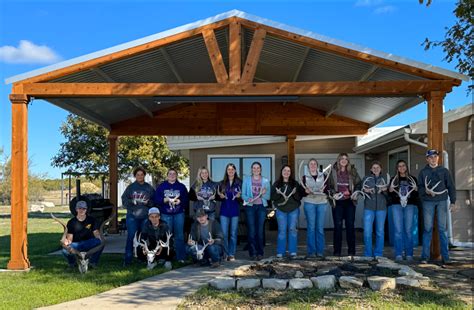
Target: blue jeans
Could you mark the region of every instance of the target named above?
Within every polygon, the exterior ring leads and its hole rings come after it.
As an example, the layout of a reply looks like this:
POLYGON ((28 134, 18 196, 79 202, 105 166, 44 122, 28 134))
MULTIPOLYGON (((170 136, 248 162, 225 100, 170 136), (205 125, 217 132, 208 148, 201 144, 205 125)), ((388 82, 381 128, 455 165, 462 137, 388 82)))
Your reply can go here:
POLYGON ((124 261, 129 264, 132 260, 133 254, 133 240, 134 236, 137 231, 140 232, 144 230, 145 224, 147 218, 141 219, 137 219, 130 213, 126 213, 127 238, 125 252, 124 261))
POLYGON ((248 238, 249 248, 249 254, 251 258, 257 255, 263 256, 264 252, 264 230, 266 215, 266 210, 263 204, 257 205, 254 204, 253 206, 246 206, 245 210, 247 221, 248 238))
POLYGON ((224 243, 224 249, 228 256, 235 256, 237 242, 238 222, 239 218, 238 216, 232 217, 222 216, 221 214, 220 219, 220 223, 223 231, 224 243), (230 229, 230 235, 229 232, 229 227, 230 229))
MULTIPOLYGON (((203 260, 206 261, 210 258, 213 263, 216 262, 220 262, 223 252, 222 246, 217 244, 213 244, 208 246, 207 247, 204 251, 204 253, 203 260)), ((199 261, 197 259, 196 250, 195 246, 191 246, 187 245, 187 249, 186 250, 187 254, 191 256, 193 261, 195 262, 199 261)), ((202 249, 202 245, 198 245, 199 249, 202 249)))
POLYGON ((365 245, 364 255, 368 257, 379 256, 383 256, 384 242, 384 226, 387 212, 384 210, 370 210, 364 209, 364 247, 365 245), (376 228, 375 235, 376 233, 375 249, 373 249, 372 242, 372 237, 374 218, 376 224, 376 228))
POLYGON ((304 202, 304 210, 307 222, 307 251, 308 255, 316 254, 322 256, 323 256, 325 247, 325 238, 324 231, 325 215, 327 207, 327 203, 319 204, 315 204, 307 202, 304 202))
MULTIPOLYGON (((99 245, 102 242, 98 239, 96 238, 92 238, 84 241, 74 242, 70 244, 70 247, 80 252, 85 252, 99 245)), ((69 265, 75 265, 76 263, 76 255, 68 252, 67 250, 63 248, 62 251, 63 256, 67 259, 69 265)), ((103 249, 93 254, 90 258, 90 263, 96 265, 98 262, 103 249)))
POLYGON ((440 245, 440 249, 443 260, 448 260, 449 258, 448 244, 447 229, 447 215, 448 209, 447 200, 441 201, 423 201, 423 215, 424 223, 423 242, 423 246, 421 258, 424 259, 428 259, 430 256, 430 247, 431 243, 435 208, 437 209, 437 220, 439 233, 440 245))
POLYGON ((413 236, 413 223, 415 211, 418 208, 414 205, 409 204, 403 207, 399 204, 391 205, 393 217, 394 231, 394 242, 395 256, 402 256, 404 250, 406 256, 413 257, 413 249, 414 245, 413 236))
POLYGON ((174 240, 174 244, 176 255, 176 260, 185 260, 185 256, 184 229, 184 221, 185 217, 184 213, 172 214, 174 215, 162 214, 161 218, 168 223, 169 231, 173 234, 174 240))
POLYGON ((277 255, 284 255, 286 250, 287 240, 287 234, 288 236, 288 250, 291 255, 297 255, 297 224, 299 216, 299 208, 298 208, 290 212, 284 212, 277 209, 276 214, 278 226, 277 251, 277 255))

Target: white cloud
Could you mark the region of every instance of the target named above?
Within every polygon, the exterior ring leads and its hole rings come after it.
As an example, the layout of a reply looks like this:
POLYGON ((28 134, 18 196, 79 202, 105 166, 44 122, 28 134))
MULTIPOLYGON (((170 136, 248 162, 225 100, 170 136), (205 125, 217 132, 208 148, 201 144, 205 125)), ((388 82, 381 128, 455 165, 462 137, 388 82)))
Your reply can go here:
POLYGON ((391 5, 386 5, 388 6, 383 6, 375 9, 374 12, 376 14, 382 14, 391 13, 395 11, 396 9, 397 8, 391 5))
POLYGON ((62 59, 58 54, 49 47, 44 45, 37 45, 30 41, 26 40, 20 40, 18 47, 10 46, 0 46, 0 60, 6 63, 19 64, 49 64, 57 62, 62 59))
POLYGON ((355 6, 364 7, 376 6, 382 4, 383 0, 357 0, 355 4, 355 6))

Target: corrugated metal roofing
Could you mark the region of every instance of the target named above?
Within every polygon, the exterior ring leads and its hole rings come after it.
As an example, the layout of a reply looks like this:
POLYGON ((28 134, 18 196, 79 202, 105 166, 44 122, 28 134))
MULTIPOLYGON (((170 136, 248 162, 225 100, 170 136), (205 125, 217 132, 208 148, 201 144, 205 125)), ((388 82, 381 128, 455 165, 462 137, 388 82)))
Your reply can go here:
MULTIPOLYGON (((103 65, 99 67, 57 78, 52 82, 74 83, 98 83, 102 82, 143 83, 215 83, 216 80, 203 37, 197 34, 196 36, 103 65)), ((265 39, 254 80, 255 82, 314 81, 362 81, 419 80, 423 78, 379 67, 369 63, 307 47, 300 44, 276 37, 268 33, 265 39)), ((235 16, 309 37, 403 63, 456 78, 465 79, 465 76, 449 71, 339 41, 237 11, 231 11, 210 18, 97 52, 7 79, 7 84, 34 76, 149 42, 231 17, 235 16)), ((402 110, 420 102, 416 97, 407 98, 331 97, 300 97, 300 103, 325 111, 373 124, 402 110)), ((95 99, 91 98, 77 98, 75 99, 54 99, 49 101, 76 114, 80 113, 105 126, 146 113, 150 114, 174 104, 156 104, 152 98, 131 99, 121 98, 95 99)), ((214 31, 228 73, 229 71, 229 38, 228 27, 214 31)), ((243 27, 242 62, 243 67, 252 41, 254 30, 243 27)))

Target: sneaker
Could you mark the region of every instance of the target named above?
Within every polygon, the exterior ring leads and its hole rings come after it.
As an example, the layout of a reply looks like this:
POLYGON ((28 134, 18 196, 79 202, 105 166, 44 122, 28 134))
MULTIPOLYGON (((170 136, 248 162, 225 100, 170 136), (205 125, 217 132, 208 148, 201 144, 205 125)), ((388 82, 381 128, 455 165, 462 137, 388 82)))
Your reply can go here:
POLYGON ((283 258, 283 255, 281 254, 277 254, 276 257, 279 258, 283 258))
POLYGON ((312 259, 316 258, 316 254, 309 254, 305 256, 305 259, 312 259))
POLYGON ((235 257, 233 256, 228 256, 227 261, 235 261, 235 257))
POLYGON ((398 255, 395 257, 395 261, 402 261, 403 259, 404 258, 400 255, 398 255))
POLYGON ((296 253, 291 253, 290 255, 290 259, 296 259, 297 256, 296 253))
POLYGON ((428 263, 427 259, 423 258, 420 260, 420 264, 428 264, 428 263))
POLYGON ((406 261, 411 262, 414 260, 413 257, 414 256, 406 256, 406 261))
POLYGON ((213 262, 210 267, 211 268, 218 268, 220 266, 219 262, 213 262))
POLYGON ((166 261, 164 264, 164 268, 167 270, 171 270, 172 268, 172 263, 170 261, 166 261))

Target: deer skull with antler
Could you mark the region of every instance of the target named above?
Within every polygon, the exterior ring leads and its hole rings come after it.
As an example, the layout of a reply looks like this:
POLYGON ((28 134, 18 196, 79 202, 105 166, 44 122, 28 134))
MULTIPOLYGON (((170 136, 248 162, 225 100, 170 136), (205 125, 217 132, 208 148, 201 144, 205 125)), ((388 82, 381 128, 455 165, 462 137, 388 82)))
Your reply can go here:
POLYGON ((179 192, 176 196, 172 197, 168 197, 168 203, 171 209, 174 209, 176 205, 178 202, 179 196, 180 198, 180 194, 179 192))
POLYGON ((142 247, 143 252, 146 256, 147 260, 147 269, 149 270, 153 269, 156 265, 155 260, 156 255, 159 254, 160 251, 162 247, 161 248, 160 242, 157 242, 156 246, 153 250, 149 250, 147 241, 142 239, 139 243, 142 247))
POLYGON ((395 185, 395 180, 398 179, 398 173, 393 179, 390 185, 390 188, 399 196, 400 200, 400 204, 402 207, 406 207, 408 203, 408 199, 410 195, 412 192, 417 190, 417 188, 416 181, 410 176, 407 177, 409 181, 409 185, 412 189, 408 191, 396 190, 396 188, 400 186, 399 185, 395 185))
POLYGON ((202 260, 204 257, 204 252, 207 247, 211 242, 211 240, 213 240, 211 233, 209 231, 209 237, 208 242, 202 241, 203 243, 203 245, 200 249, 198 243, 198 242, 193 240, 191 235, 190 234, 189 238, 191 242, 194 246, 196 251, 196 257, 198 261, 202 260))
POLYGON ((209 195, 209 193, 206 194, 210 196, 205 197, 206 193, 203 195, 202 196, 199 192, 197 195, 197 199, 201 201, 203 201, 203 209, 205 210, 209 210, 210 208, 210 202, 213 200, 215 200, 216 190, 214 189, 211 193, 211 195, 209 195))
POLYGON ((73 248, 68 244, 66 243, 66 239, 68 232, 67 225, 65 224, 51 213, 50 212, 51 217, 57 222, 63 226, 64 230, 63 234, 60 240, 60 245, 70 253, 76 255, 76 260, 80 274, 87 273, 89 265, 89 258, 94 254, 103 249, 105 245, 105 238, 103 233, 105 225, 111 221, 115 215, 113 214, 106 220, 102 223, 99 229, 100 244, 93 248, 92 248, 85 252, 81 252, 73 248))

